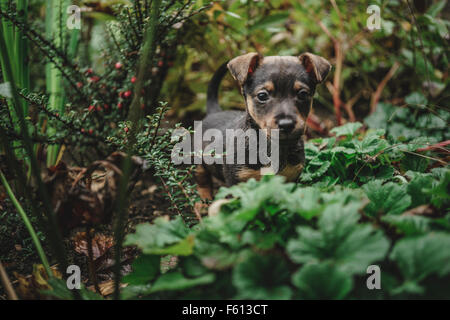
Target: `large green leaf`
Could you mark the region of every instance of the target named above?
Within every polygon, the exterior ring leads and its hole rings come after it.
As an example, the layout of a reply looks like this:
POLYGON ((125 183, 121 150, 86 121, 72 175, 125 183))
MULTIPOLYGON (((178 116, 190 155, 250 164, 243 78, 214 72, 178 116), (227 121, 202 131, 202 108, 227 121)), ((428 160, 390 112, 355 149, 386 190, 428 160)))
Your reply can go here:
POLYGON ((142 250, 144 254, 190 254, 192 251, 193 239, 189 240, 187 238, 190 230, 184 223, 180 216, 174 219, 175 220, 168 221, 163 218, 159 218, 154 221, 154 224, 142 224, 137 226, 134 234, 127 235, 124 245, 136 245, 142 250), (167 248, 168 244, 173 246, 167 248))
POLYGON ((365 210, 368 214, 375 216, 380 213, 389 214, 399 214, 405 211, 411 204, 411 197, 407 193, 405 185, 398 185, 392 182, 389 182, 383 185, 383 180, 374 180, 363 186, 363 188, 367 196, 371 201, 366 207, 365 210))
POLYGON ((435 274, 441 277, 450 274, 450 234, 446 233, 430 233, 425 235, 417 237, 401 239, 394 247, 390 255, 390 259, 396 262, 404 279, 404 282, 401 287, 397 289, 398 293, 402 292, 423 293, 424 289, 419 283, 430 275, 435 274))
POLYGON ((275 256, 261 256, 255 254, 236 266, 233 271, 232 280, 233 278, 233 285, 238 289, 238 299, 290 299, 292 292, 288 285, 289 280, 289 270, 285 261, 275 256))
POLYGON ((350 274, 362 274, 371 263, 382 260, 387 252, 389 245, 388 241, 381 232, 366 224, 358 224, 359 217, 358 212, 359 203, 355 204, 353 203, 348 205, 336 204, 329 205, 323 213, 318 222, 318 229, 300 226, 297 230, 299 237, 290 241, 287 247, 287 251, 290 257, 294 262, 301 263, 317 263, 331 261, 341 268, 344 271, 350 274))
POLYGON ((341 270, 331 263, 322 263, 318 264, 312 263, 314 264, 308 264, 303 267, 292 276, 292 282, 299 290, 299 297, 303 299, 344 299, 352 289, 353 283, 351 275, 341 271, 341 270))

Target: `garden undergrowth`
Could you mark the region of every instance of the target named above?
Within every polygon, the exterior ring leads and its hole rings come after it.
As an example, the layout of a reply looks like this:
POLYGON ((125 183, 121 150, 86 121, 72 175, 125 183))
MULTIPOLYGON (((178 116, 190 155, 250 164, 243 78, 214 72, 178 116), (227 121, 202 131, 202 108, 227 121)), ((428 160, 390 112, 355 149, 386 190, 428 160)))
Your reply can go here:
POLYGON ((334 137, 311 140, 306 145, 306 166, 298 183, 286 183, 281 176, 264 176, 261 181, 250 180, 229 188, 221 188, 214 201, 222 203, 218 212, 212 213, 193 228, 187 227, 180 215, 172 220, 159 218, 152 224, 137 225, 136 232, 126 237, 125 245, 138 247, 142 253, 133 264, 133 271, 121 281, 128 284, 121 293, 123 299, 150 298, 219 299, 392 299, 418 297, 450 298, 446 285, 450 279, 450 228, 449 197, 450 171, 447 166, 430 167, 430 158, 414 152, 429 145, 426 138, 418 138, 407 143, 393 143, 384 138, 384 129, 360 132, 361 123, 349 123, 333 129, 334 137), (367 271, 372 264, 381 269, 381 290, 369 290, 366 283, 370 275, 367 271), (161 261, 169 256, 176 257, 176 262, 168 269, 161 269, 161 261))

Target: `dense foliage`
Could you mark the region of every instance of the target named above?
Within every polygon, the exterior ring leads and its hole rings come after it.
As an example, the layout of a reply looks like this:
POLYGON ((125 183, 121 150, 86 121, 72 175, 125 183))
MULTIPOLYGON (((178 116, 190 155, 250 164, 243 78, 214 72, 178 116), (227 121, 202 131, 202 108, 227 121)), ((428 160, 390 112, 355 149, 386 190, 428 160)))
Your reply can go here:
POLYGON ((307 165, 301 179, 311 185, 286 183, 278 176, 267 176, 260 182, 253 180, 228 188, 221 189, 216 199, 223 202, 217 214, 206 218, 193 229, 187 228, 179 217, 169 222, 161 218, 152 225, 146 224, 138 226, 135 234, 128 235, 125 244, 138 246, 144 254, 133 263, 134 272, 123 280, 129 284, 122 293, 124 298, 146 297, 159 298, 191 298, 292 299, 383 298, 427 297, 449 298, 450 263, 450 214, 448 210, 450 203, 450 168, 436 168, 424 174, 426 159, 416 156, 410 160, 408 152, 424 146, 424 142, 419 139, 409 144, 391 144, 383 138, 384 130, 369 131, 363 134, 355 134, 361 123, 350 123, 333 129, 337 137, 312 140, 307 144, 307 165), (367 267, 375 264, 381 267, 381 290, 368 290, 366 286, 367 267), (160 269, 160 258, 166 255, 177 255, 177 264, 164 273, 160 269))

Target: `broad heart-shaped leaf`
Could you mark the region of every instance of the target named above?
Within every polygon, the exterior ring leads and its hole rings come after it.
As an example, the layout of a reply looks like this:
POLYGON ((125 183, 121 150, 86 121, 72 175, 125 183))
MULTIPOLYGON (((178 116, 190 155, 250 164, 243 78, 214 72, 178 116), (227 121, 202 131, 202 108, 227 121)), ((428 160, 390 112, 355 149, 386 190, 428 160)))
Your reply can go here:
POLYGON ((363 274, 369 264, 383 259, 389 247, 389 243, 381 231, 375 230, 372 226, 364 224, 358 224, 359 216, 357 211, 359 207, 359 203, 351 203, 345 206, 339 203, 328 205, 319 219, 318 224, 318 229, 301 226, 296 229, 300 237, 288 241, 287 251, 290 257, 294 262, 301 263, 318 263, 331 261, 343 271, 349 274, 363 274))
POLYGON ((430 275, 435 274, 441 277, 450 274, 450 234, 446 233, 431 233, 417 237, 409 237, 399 240, 394 247, 390 255, 390 259, 396 262, 404 279, 404 284, 396 291, 400 292, 403 291, 417 293, 421 292, 420 282, 430 275))
POLYGON ((236 266, 233 271, 232 278, 233 285, 237 288, 238 292, 237 298, 242 299, 290 299, 292 292, 288 285, 289 281, 289 270, 287 264, 283 258, 272 255, 261 256, 254 254, 247 259, 236 266))
POLYGON ((411 204, 411 197, 407 193, 405 185, 398 185, 392 182, 389 182, 385 184, 380 180, 374 180, 363 186, 363 188, 367 196, 371 201, 365 208, 365 212, 375 217, 378 213, 391 214, 399 214, 405 211, 411 204))
POLYGON ((122 282, 127 283, 131 285, 144 285, 149 283, 160 271, 160 256, 152 255, 141 255, 132 263, 133 272, 123 277, 122 282))
POLYGON ((348 136, 346 137, 352 136, 355 134, 358 129, 362 127, 362 124, 359 122, 351 122, 344 125, 337 127, 334 128, 329 132, 337 134, 336 135, 336 137, 343 136, 348 136))
POLYGON ((180 216, 174 219, 175 220, 168 221, 162 218, 155 219, 154 224, 141 224, 136 227, 136 232, 127 236, 124 244, 125 246, 132 245, 137 245, 142 250, 144 254, 170 254, 168 253, 177 254, 190 254, 192 251, 192 245, 187 244, 177 247, 172 246, 172 251, 161 251, 161 249, 167 249, 167 245, 172 245, 186 240, 190 230, 184 223, 180 216))
POLYGON ((300 298, 305 299, 344 299, 351 290, 353 286, 352 276, 342 271, 330 262, 327 263, 314 264, 307 264, 298 271, 292 276, 292 282, 299 290, 298 294, 300 298))

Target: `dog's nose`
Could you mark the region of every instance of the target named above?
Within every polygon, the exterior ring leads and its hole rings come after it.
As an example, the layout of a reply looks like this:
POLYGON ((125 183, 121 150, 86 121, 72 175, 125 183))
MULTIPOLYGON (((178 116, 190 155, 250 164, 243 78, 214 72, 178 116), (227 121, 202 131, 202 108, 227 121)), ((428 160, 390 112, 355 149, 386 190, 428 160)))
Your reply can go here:
POLYGON ((284 118, 277 121, 277 122, 279 129, 286 133, 290 133, 294 128, 295 127, 295 123, 293 119, 289 118, 284 118))

